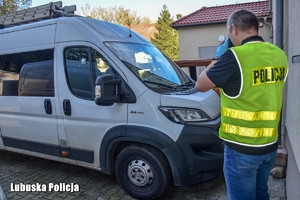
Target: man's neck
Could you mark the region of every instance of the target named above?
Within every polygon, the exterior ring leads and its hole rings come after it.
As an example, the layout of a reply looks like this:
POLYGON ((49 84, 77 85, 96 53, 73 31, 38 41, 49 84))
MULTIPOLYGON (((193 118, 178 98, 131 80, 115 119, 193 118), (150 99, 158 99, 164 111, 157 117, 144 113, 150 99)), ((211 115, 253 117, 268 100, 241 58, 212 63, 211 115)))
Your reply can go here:
POLYGON ((241 45, 242 45, 248 42, 259 41, 260 42, 264 42, 263 38, 261 36, 257 35, 252 35, 254 36, 250 36, 246 38, 243 40, 242 39, 241 45))

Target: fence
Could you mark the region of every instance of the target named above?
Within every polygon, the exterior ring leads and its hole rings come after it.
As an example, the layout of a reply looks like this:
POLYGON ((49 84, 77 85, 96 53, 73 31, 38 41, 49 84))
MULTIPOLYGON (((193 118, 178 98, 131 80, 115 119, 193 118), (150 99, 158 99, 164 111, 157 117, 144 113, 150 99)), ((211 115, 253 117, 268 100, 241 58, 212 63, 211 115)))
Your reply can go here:
MULTIPOLYGON (((212 59, 206 59, 204 60, 182 60, 174 61, 178 66, 182 68, 184 67, 188 67, 190 75, 190 76, 193 80, 197 81, 197 74, 196 67, 201 66, 208 66, 212 61, 212 59)), ((218 88, 214 88, 214 91, 219 95, 220 95, 219 90, 218 88)))

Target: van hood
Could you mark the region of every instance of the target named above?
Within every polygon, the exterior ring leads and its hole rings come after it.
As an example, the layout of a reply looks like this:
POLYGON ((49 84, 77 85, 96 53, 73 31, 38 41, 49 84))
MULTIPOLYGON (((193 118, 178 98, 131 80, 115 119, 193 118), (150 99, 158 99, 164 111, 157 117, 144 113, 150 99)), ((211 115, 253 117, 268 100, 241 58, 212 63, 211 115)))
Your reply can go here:
POLYGON ((203 111, 213 119, 219 117, 220 113, 220 99, 218 95, 212 90, 210 90, 206 92, 195 92, 191 94, 177 93, 165 95, 161 95, 161 106, 168 107, 172 107, 191 108, 200 109, 203 111))

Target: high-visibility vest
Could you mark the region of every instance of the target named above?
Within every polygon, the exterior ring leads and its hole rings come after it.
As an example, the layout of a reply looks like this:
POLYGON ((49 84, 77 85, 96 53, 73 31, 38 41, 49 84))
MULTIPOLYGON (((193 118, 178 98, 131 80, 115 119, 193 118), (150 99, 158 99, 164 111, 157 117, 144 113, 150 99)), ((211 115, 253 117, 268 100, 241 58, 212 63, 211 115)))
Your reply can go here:
POLYGON ((241 88, 237 96, 231 97, 227 95, 221 89, 221 125, 219 131, 219 135, 223 140, 242 145, 256 147, 269 145, 277 141, 278 137, 278 125, 280 117, 282 105, 282 99, 284 83, 288 70, 288 62, 285 53, 279 48, 267 42, 250 42, 236 47, 232 47, 231 49, 239 65, 241 76, 241 88))

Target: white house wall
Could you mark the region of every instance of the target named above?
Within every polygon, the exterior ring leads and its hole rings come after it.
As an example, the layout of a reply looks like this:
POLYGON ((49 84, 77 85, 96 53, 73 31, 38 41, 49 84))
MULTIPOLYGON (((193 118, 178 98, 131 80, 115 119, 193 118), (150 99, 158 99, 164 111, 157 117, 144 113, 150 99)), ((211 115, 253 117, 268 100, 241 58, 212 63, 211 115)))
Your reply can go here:
MULTIPOLYGON (((288 86, 287 106, 286 117, 287 115, 286 123, 286 127, 289 138, 296 158, 300 158, 300 104, 299 105, 300 93, 299 89, 300 87, 300 63, 292 63, 292 56, 296 55, 300 55, 300 41, 299 37, 300 27, 299 25, 300 21, 300 17, 299 13, 300 5, 300 1, 296 0, 291 0, 289 4, 290 9, 289 10, 289 24, 288 39, 289 37, 288 46, 289 72, 288 79, 287 78, 288 86), (299 9, 295 9, 298 7, 299 9)), ((300 159, 296 161, 298 166, 300 166, 300 159)))
MULTIPOLYGON (((209 25, 195 26, 189 27, 179 28, 179 59, 182 60, 190 60, 199 59, 198 54, 198 48, 201 47, 214 46, 218 46, 220 43, 218 39, 219 36, 222 35, 226 37, 228 33, 227 31, 226 24, 224 23, 222 24, 209 25)), ((259 28, 259 34, 263 37, 265 41, 270 41, 270 27, 264 23, 263 28, 259 28)))
MULTIPOLYGON (((285 143, 288 153, 288 159, 286 173, 286 194, 288 200, 298 200, 300 196, 300 128, 300 105, 299 101, 300 97, 300 78, 300 63, 292 63, 292 57, 295 55, 300 55, 300 41, 299 37, 300 27, 300 17, 299 13, 300 7, 300 0, 290 0, 288 1, 284 1, 284 49, 287 53, 289 62, 289 72, 287 81, 285 121, 286 127, 286 136, 285 143)), ((275 3, 277 1, 272 1, 275 3)))
POLYGON ((217 46, 221 43, 218 40, 219 35, 223 35, 226 37, 227 33, 226 24, 222 24, 220 25, 213 25, 201 26, 187 27, 179 29, 179 56, 180 60, 189 60, 198 59, 198 47, 213 46, 217 46))

